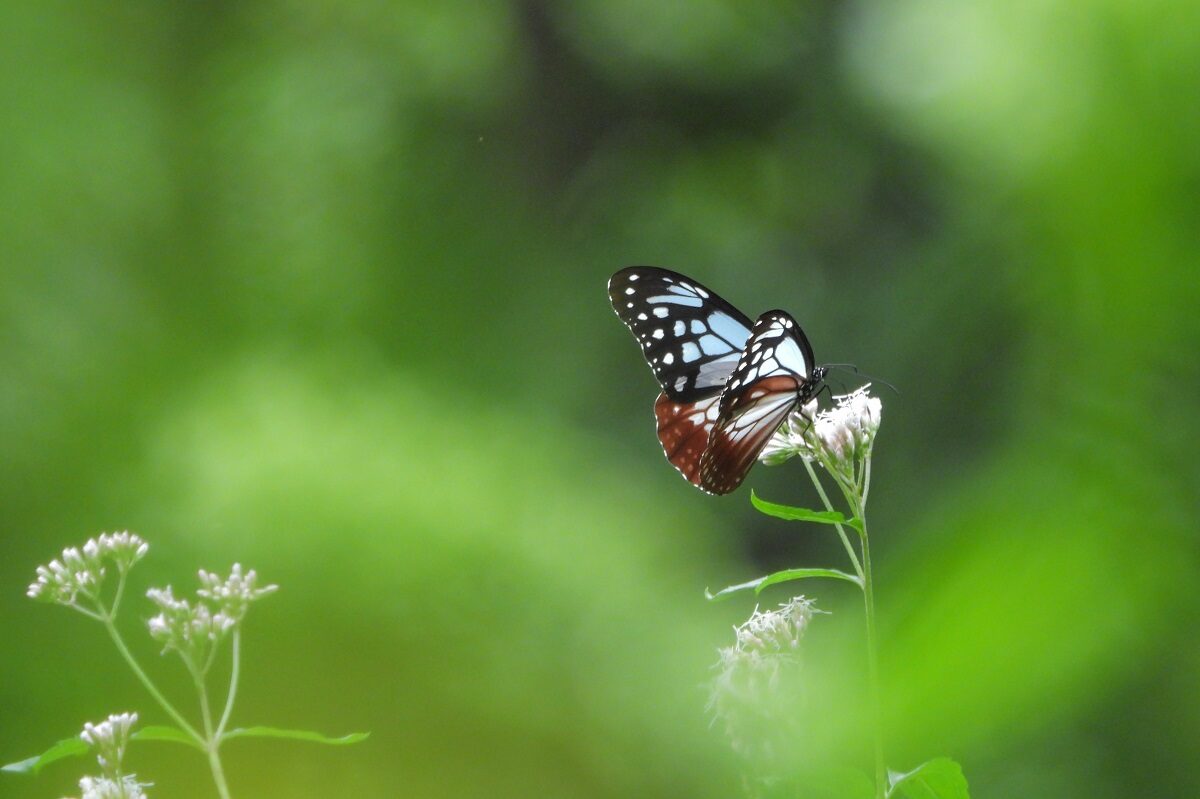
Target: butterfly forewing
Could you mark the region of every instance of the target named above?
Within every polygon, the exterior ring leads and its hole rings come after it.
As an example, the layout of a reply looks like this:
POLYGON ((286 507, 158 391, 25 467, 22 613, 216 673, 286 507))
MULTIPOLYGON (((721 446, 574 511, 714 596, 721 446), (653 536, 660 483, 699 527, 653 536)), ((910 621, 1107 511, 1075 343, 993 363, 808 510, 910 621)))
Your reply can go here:
POLYGON ((691 403, 722 393, 750 336, 751 322, 744 314, 696 281, 666 269, 638 266, 625 268, 613 275, 609 282, 609 296, 615 311, 633 333, 665 394, 679 403, 691 403))
POLYGON ((731 374, 720 400, 718 418, 710 434, 701 463, 699 486, 716 494, 728 493, 739 486, 771 437, 795 407, 813 395, 819 381, 819 375, 814 374, 811 348, 797 324, 785 311, 769 311, 758 318, 736 368, 731 374))

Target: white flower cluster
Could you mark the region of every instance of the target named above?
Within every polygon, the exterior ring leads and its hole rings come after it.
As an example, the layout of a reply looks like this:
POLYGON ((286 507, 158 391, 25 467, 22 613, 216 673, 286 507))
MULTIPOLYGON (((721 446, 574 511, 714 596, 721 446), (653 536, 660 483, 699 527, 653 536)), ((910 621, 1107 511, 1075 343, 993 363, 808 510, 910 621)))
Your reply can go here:
POLYGON ((801 596, 792 599, 773 610, 755 611, 747 621, 735 628, 735 645, 721 649, 717 675, 712 684, 709 708, 716 722, 722 725, 734 749, 742 756, 757 761, 757 767, 769 773, 782 765, 775 759, 788 750, 788 739, 800 714, 797 707, 805 701, 801 677, 800 643, 810 620, 817 611, 812 600, 801 596))
POLYGON ((822 456, 835 464, 853 462, 868 455, 881 421, 882 404, 878 398, 870 395, 868 384, 849 394, 835 397, 836 407, 817 414, 815 401, 794 412, 775 434, 760 455, 760 461, 770 465, 781 463, 797 455, 809 461, 823 461, 822 456))
POLYGON ((736 642, 732 650, 736 650, 743 657, 761 658, 776 655, 792 654, 796 651, 809 621, 814 613, 811 600, 800 595, 784 603, 777 609, 764 612, 756 609, 747 621, 735 628, 736 642))
POLYGON ((809 621, 815 612, 812 599, 798 596, 781 605, 777 609, 765 611, 755 610, 747 621, 735 628, 735 645, 720 650, 720 663, 725 677, 732 678, 733 672, 747 668, 756 669, 773 675, 778 669, 782 660, 796 655, 802 638, 809 621))
POLYGON ((238 622, 243 618, 250 603, 278 590, 278 585, 257 586, 258 577, 254 569, 246 571, 244 575, 240 564, 235 563, 232 567, 230 576, 223 581, 219 575, 200 570, 199 577, 203 587, 197 590, 198 595, 213 602, 221 608, 220 613, 238 622))
POLYGON ((81 547, 70 547, 63 550, 61 559, 52 560, 48 565, 36 567, 37 579, 27 588, 27 596, 37 600, 69 605, 74 603, 78 594, 94 595, 106 573, 106 564, 111 564, 123 573, 148 553, 148 546, 138 535, 127 532, 106 533, 89 540, 81 547))
POLYGON ((103 773, 101 777, 83 777, 78 784, 82 792, 81 799, 145 799, 144 784, 137 781, 135 775, 122 775, 121 766, 131 730, 137 719, 137 713, 110 714, 106 720, 96 724, 86 723, 80 737, 96 751, 99 764, 103 773))
POLYGON ((230 576, 225 579, 204 570, 198 571, 202 587, 196 591, 199 597, 212 603, 217 608, 215 612, 204 601, 198 601, 193 605, 187 600, 174 597, 171 587, 149 589, 146 594, 160 609, 160 613, 148 621, 149 632, 152 638, 163 643, 164 651, 175 650, 188 657, 194 657, 202 663, 210 646, 218 642, 243 619, 250 603, 274 592, 279 586, 273 585, 257 587, 257 575, 254 570, 242 571, 240 564, 234 564, 230 576))

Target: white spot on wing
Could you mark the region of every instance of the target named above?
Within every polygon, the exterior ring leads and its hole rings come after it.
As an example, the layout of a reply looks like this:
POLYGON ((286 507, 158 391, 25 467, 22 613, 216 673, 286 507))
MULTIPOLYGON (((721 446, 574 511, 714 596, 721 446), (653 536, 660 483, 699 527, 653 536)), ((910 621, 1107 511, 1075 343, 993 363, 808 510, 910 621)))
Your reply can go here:
POLYGON ((653 315, 660 318, 664 318, 668 316, 669 312, 667 308, 660 306, 652 309, 653 315))
POLYGON ((682 348, 682 357, 685 362, 691 362, 699 359, 700 355, 699 347, 694 342, 684 342, 682 348))
POLYGON ((667 353, 662 356, 662 362, 666 365, 671 365, 674 361, 674 354, 670 352, 667 353))
POLYGON ((627 287, 625 291, 626 295, 631 295, 635 293, 635 289, 632 287, 627 287))
POLYGON ((656 328, 652 334, 653 338, 658 339, 662 339, 664 334, 663 328, 656 328))
POLYGON ((673 332, 675 336, 682 336, 686 329, 686 323, 682 320, 677 320, 674 325, 673 332))

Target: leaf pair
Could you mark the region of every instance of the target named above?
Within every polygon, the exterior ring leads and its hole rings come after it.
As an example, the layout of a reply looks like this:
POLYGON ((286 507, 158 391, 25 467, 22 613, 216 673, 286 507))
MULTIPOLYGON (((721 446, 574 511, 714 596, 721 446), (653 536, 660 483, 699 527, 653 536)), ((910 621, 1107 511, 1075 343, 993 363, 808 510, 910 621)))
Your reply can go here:
MULTIPOLYGON (((757 595, 769 586, 790 581, 811 578, 826 578, 844 580, 855 584, 861 589, 864 585, 859 577, 836 569, 820 568, 799 568, 779 571, 747 582, 727 587, 713 593, 706 590, 706 598, 710 600, 723 600, 735 594, 751 590, 757 595)), ((861 533, 862 521, 856 518, 848 518, 838 511, 819 511, 769 502, 759 498, 752 491, 751 500, 754 507, 764 514, 790 521, 803 521, 852 527, 861 533)))

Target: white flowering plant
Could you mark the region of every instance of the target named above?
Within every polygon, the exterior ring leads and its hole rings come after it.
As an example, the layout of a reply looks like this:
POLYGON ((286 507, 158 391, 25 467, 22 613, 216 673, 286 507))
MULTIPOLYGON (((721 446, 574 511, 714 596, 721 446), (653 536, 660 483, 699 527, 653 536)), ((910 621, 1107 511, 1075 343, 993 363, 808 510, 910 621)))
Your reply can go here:
POLYGON ((362 732, 336 738, 309 731, 260 726, 230 727, 239 682, 243 623, 252 604, 278 590, 277 585, 260 585, 255 571, 234 563, 227 577, 200 569, 195 599, 177 597, 170 585, 145 591, 158 613, 147 621, 148 636, 161 646, 161 655, 176 654, 197 693, 199 723, 192 723, 158 688, 138 662, 116 624, 131 569, 149 552, 148 544, 132 532, 104 533, 79 547, 69 547, 47 565, 36 567, 36 578, 25 593, 34 600, 66 607, 101 624, 123 660, 172 724, 133 728, 139 716, 135 713, 114 714, 98 724, 86 723, 81 735, 63 739, 40 754, 0 767, 3 772, 33 774, 56 760, 95 751, 102 775, 80 779, 81 799, 144 799, 149 783, 138 782, 135 775, 124 774, 122 763, 130 741, 154 740, 178 743, 197 750, 206 757, 218 797, 230 799, 231 795, 221 759, 221 746, 231 739, 251 737, 287 738, 327 744, 353 744, 368 737, 362 732), (215 706, 210 688, 213 666, 228 650, 229 676, 222 701, 215 706))
MULTIPOLYGON (((863 593, 866 634, 866 651, 872 721, 874 783, 847 790, 849 795, 880 799, 969 799, 967 783, 958 764, 948 758, 935 758, 904 774, 886 769, 881 721, 874 586, 866 514, 873 450, 882 415, 882 402, 870 394, 868 385, 848 394, 834 397, 834 408, 820 412, 815 399, 793 413, 758 456, 765 465, 777 465, 797 457, 805 468, 824 507, 818 510, 767 502, 752 493, 751 502, 762 513, 779 519, 833 525, 847 554, 851 571, 831 568, 791 568, 707 594, 712 601, 751 592, 757 595, 769 586, 801 579, 827 578, 851 582, 863 593), (831 481, 845 502, 846 511, 836 509, 825 484, 831 481)), ((735 629, 735 644, 721 650, 709 706, 715 721, 723 726, 733 747, 754 773, 747 775, 746 788, 752 796, 794 795, 782 775, 792 764, 786 764, 787 738, 797 718, 796 694, 802 693, 802 683, 794 678, 801 665, 801 639, 816 610, 811 598, 797 597, 773 610, 755 612, 748 621, 735 629)))

